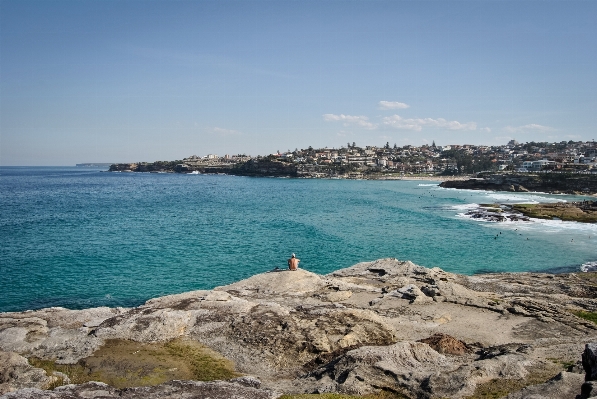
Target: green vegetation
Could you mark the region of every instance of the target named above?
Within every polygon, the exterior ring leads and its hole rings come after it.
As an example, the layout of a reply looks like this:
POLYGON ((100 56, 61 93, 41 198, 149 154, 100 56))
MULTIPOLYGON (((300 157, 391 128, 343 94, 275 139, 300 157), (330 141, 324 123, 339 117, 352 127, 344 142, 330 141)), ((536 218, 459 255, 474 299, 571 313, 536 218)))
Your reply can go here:
POLYGON ((217 353, 193 341, 187 341, 175 340, 166 344, 165 347, 170 355, 177 358, 181 361, 187 362, 190 366, 193 375, 193 379, 202 381, 225 380, 241 376, 234 371, 234 366, 231 361, 222 357, 217 353))
MULTIPOLYGON (((49 360, 44 360, 33 357, 28 359, 29 362, 33 367, 40 368, 46 371, 48 375, 52 375, 55 372, 59 372, 67 375, 70 380, 70 383, 79 384, 94 380, 83 366, 78 364, 70 365, 57 364, 53 361, 49 360)), ((66 381, 61 377, 56 377, 56 379, 47 386, 46 389, 53 389, 59 386, 65 385, 66 381)))
POLYGON ((587 282, 592 284, 593 285, 597 285, 597 272, 582 272, 578 273, 575 273, 574 276, 587 282))
POLYGON ((596 324, 597 324, 597 312, 577 311, 573 311, 572 313, 578 317, 592 322, 596 324))
MULTIPOLYGON (((216 352, 194 341, 178 339, 167 343, 154 343, 150 344, 121 340, 110 340, 90 357, 83 359, 78 363, 73 365, 60 365, 52 361, 29 358, 30 365, 44 369, 49 375, 56 371, 66 374, 72 383, 78 384, 90 381, 101 381, 117 388, 157 385, 174 379, 207 381, 232 379, 241 375, 234 371, 234 365, 216 352)), ((52 389, 65 383, 64 379, 58 378, 47 389, 52 389)))
POLYGON ((560 367, 554 365, 552 369, 547 369, 529 374, 528 378, 522 379, 495 379, 483 384, 477 385, 475 392, 473 395, 466 397, 466 399, 496 399, 506 397, 509 393, 518 391, 528 386, 544 383, 554 377, 560 371, 560 367))
POLYGON ((332 393, 316 394, 285 395, 282 396, 278 399, 409 399, 405 396, 400 394, 386 391, 380 391, 382 392, 362 396, 358 396, 332 393))
POLYGON ((590 210, 584 211, 572 203, 556 203, 552 204, 516 204, 512 206, 514 210, 516 210, 524 214, 525 216, 542 219, 550 219, 557 218, 566 221, 574 221, 588 223, 593 223, 597 222, 597 211, 592 211, 590 210))

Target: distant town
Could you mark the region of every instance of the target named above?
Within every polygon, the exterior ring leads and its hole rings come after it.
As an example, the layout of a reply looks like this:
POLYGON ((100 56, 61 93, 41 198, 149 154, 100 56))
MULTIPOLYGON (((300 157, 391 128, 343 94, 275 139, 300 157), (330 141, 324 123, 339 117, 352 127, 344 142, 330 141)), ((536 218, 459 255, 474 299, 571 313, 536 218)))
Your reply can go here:
POLYGON ((564 141, 556 143, 542 142, 528 142, 523 144, 511 139, 506 145, 495 146, 475 145, 447 145, 399 146, 387 144, 381 147, 373 146, 360 147, 353 142, 339 148, 318 148, 296 149, 292 151, 278 152, 265 156, 252 156, 244 154, 219 156, 214 154, 203 156, 190 156, 181 160, 111 164, 109 171, 169 173, 218 173, 242 175, 281 176, 315 178, 388 178, 406 175, 439 175, 446 176, 471 175, 481 172, 560 172, 590 174, 597 173, 597 143, 593 141, 582 142, 564 141))

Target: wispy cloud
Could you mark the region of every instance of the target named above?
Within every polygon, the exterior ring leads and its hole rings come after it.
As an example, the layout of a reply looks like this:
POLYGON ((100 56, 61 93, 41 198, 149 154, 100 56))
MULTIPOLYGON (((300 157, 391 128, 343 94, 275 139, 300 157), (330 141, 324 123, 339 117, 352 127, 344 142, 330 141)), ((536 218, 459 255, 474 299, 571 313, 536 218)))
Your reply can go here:
POLYGON ((242 135, 242 132, 236 130, 220 128, 221 127, 214 127, 211 131, 216 134, 222 136, 242 135))
POLYGON ((484 132, 488 132, 487 133, 491 132, 491 129, 488 127, 482 127, 484 128, 480 128, 479 130, 484 132))
POLYGON ((368 129, 374 129, 378 126, 376 124, 369 122, 369 118, 365 116, 358 116, 339 114, 341 115, 331 114, 324 114, 323 116, 324 120, 330 122, 339 121, 343 122, 343 125, 346 126, 354 125, 368 129))
POLYGON ((383 101, 379 101, 378 105, 380 109, 384 110, 397 109, 405 109, 410 107, 408 104, 400 102, 383 101))
POLYGON ((446 128, 450 130, 476 130, 477 126, 476 122, 461 123, 457 121, 451 121, 441 118, 436 119, 430 118, 411 118, 405 119, 398 115, 394 115, 389 117, 384 117, 382 120, 384 125, 398 129, 421 131, 423 127, 440 128, 446 128))
POLYGON ((517 133, 540 132, 546 132, 555 130, 556 129, 550 127, 537 124, 529 124, 515 127, 511 126, 507 126, 503 129, 509 133, 517 133))

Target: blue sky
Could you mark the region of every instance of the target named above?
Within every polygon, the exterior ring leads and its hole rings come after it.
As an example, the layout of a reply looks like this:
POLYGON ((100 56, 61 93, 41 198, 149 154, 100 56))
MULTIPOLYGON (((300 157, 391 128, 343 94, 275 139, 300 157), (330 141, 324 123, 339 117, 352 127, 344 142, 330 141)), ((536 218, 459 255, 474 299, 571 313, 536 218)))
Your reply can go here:
POLYGON ((0 0, 0 165, 69 165, 82 162, 122 162, 172 160, 192 155, 244 153, 254 155, 309 147, 339 147, 351 141, 358 145, 409 144, 504 144, 509 140, 528 141, 597 140, 597 1, 120 1, 0 0))

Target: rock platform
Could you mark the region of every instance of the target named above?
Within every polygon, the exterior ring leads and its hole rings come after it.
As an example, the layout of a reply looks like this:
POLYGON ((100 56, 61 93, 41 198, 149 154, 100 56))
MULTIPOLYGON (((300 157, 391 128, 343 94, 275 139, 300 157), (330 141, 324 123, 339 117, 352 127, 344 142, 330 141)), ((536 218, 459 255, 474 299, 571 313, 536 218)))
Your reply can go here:
POLYGON ((366 262, 326 275, 320 275, 304 270, 267 272, 226 286, 151 299, 137 308, 99 308, 80 310, 57 308, 0 314, 0 393, 3 398, 85 398, 198 397, 277 398, 283 394, 334 392, 361 395, 387 390, 412 398, 465 398, 488 384, 503 380, 505 386, 514 381, 509 398, 576 398, 584 381, 579 359, 586 343, 597 341, 597 325, 575 315, 597 310, 597 281, 591 273, 577 274, 508 273, 464 276, 393 259, 382 259, 372 262, 366 262), (60 364, 74 364, 90 357, 112 339, 148 343, 165 342, 181 338, 202 344, 233 362, 237 372, 246 377, 225 381, 173 381, 150 387, 117 389, 101 383, 66 385, 50 391, 43 390, 59 377, 30 365, 26 358, 52 360, 60 364))

